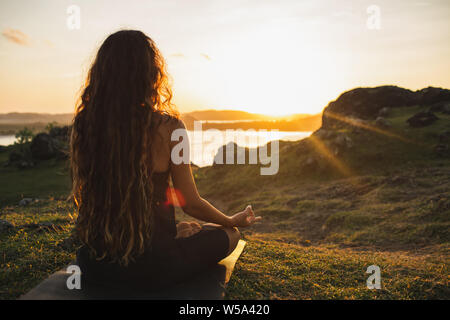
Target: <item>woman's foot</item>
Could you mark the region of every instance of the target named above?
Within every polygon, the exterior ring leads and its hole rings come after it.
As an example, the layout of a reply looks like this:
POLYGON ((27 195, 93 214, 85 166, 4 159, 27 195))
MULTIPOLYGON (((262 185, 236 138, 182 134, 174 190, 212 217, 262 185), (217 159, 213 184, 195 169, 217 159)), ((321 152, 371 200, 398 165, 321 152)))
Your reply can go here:
POLYGON ((202 228, 199 223, 195 222, 187 222, 183 221, 183 222, 178 223, 176 227, 177 229, 177 233, 176 238, 184 238, 189 237, 199 232, 202 228))
POLYGON ((238 229, 239 228, 233 227, 231 228, 211 223, 206 223, 202 226, 207 226, 219 228, 224 230, 226 233, 228 237, 229 242, 229 246, 227 254, 227 256, 233 252, 237 245, 240 239, 241 235, 238 229))

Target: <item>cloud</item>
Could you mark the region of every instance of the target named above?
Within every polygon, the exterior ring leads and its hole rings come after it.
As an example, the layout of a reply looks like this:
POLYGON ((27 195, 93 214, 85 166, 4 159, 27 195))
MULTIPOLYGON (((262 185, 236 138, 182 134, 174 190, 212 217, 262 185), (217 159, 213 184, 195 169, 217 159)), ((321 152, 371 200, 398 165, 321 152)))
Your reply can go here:
POLYGON ((30 43, 30 37, 19 30, 13 29, 6 29, 2 31, 2 34, 7 40, 22 46, 28 46, 30 43))
POLYGON ((212 58, 208 55, 203 53, 201 53, 201 56, 210 61, 211 59, 212 58))

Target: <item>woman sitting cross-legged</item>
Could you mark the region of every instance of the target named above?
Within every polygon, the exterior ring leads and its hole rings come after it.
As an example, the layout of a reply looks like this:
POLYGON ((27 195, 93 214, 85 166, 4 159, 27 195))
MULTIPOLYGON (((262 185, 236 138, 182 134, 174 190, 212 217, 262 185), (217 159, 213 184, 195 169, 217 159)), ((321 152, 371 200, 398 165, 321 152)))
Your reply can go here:
POLYGON ((199 195, 193 178, 189 161, 182 163, 172 161, 171 155, 175 142, 170 139, 174 130, 186 130, 171 103, 172 94, 168 82, 163 58, 152 40, 140 31, 124 30, 110 35, 101 46, 89 71, 88 78, 73 120, 70 155, 73 186, 72 190, 78 213, 76 232, 83 245, 77 252, 77 261, 82 271, 82 278, 88 286, 92 283, 133 290, 157 290, 189 278, 221 260, 232 252, 239 241, 240 233, 236 227, 248 227, 261 218, 255 216, 250 206, 243 211, 230 216, 223 214, 199 195), (176 225, 173 205, 168 196, 170 178, 184 212, 193 217, 208 223, 203 225, 193 222, 182 222, 176 225))

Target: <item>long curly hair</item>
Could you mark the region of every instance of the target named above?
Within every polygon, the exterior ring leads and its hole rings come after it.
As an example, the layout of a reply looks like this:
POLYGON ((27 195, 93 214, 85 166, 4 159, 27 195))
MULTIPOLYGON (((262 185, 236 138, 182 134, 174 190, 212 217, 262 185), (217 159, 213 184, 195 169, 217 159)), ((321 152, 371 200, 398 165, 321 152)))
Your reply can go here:
POLYGON ((91 252, 100 260, 106 258, 111 261, 126 265, 150 246, 153 231, 152 196, 152 164, 151 147, 159 125, 155 113, 179 117, 171 102, 172 95, 164 60, 152 39, 140 31, 130 30, 121 30, 107 37, 101 46, 89 71, 73 120, 70 148, 70 158, 72 182, 72 195, 77 208, 78 217, 75 231, 82 243, 91 248, 91 252))

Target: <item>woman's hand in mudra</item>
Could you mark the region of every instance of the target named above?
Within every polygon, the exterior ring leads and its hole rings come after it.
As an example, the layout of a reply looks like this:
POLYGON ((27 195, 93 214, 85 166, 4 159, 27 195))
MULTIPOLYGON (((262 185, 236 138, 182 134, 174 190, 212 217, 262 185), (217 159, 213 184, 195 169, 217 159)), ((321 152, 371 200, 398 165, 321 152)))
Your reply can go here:
POLYGON ((235 227, 246 227, 250 226, 256 222, 261 220, 263 218, 260 216, 255 216, 255 215, 252 209, 251 205, 248 205, 244 211, 235 214, 231 217, 232 225, 235 227))
POLYGON ((185 238, 193 235, 199 232, 202 228, 199 223, 195 222, 187 222, 183 221, 183 222, 178 223, 176 227, 177 229, 177 233, 176 238, 185 238))

